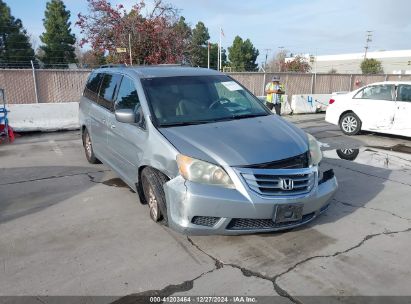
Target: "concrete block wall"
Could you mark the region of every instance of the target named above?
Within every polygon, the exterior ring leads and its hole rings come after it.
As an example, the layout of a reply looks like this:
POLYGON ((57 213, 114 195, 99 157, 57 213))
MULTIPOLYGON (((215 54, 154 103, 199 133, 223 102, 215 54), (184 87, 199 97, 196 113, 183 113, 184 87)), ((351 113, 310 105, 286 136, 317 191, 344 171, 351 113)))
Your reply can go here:
POLYGON ((31 104, 11 104, 7 105, 9 122, 10 126, 16 131, 20 132, 35 131, 73 130, 79 128, 79 102, 69 102, 67 103, 53 103, 31 104))

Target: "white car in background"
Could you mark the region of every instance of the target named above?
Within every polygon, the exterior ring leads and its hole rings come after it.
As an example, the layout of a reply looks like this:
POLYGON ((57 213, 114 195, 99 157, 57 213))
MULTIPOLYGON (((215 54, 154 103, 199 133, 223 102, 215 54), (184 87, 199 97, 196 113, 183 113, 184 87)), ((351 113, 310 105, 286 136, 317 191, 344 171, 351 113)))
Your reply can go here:
POLYGON ((347 135, 355 135, 363 130, 411 137, 411 82, 400 81, 396 82, 390 81, 371 84, 354 91, 344 94, 333 95, 328 104, 325 121, 339 126, 343 133, 347 135))

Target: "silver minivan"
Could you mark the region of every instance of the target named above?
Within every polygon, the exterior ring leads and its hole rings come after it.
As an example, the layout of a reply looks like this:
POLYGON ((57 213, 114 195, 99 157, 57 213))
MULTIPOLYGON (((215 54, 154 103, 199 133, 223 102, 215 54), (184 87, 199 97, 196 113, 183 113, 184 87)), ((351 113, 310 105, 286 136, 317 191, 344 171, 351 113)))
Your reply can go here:
POLYGON ((89 77, 80 104, 80 122, 86 157, 90 163, 102 162, 118 174, 138 194, 140 202, 148 204, 151 218, 178 231, 191 234, 236 234, 274 231, 292 228, 309 222, 327 209, 330 200, 337 188, 337 181, 332 170, 321 172, 319 165, 322 157, 319 144, 314 138, 280 117, 270 112, 264 104, 244 87, 229 76, 213 70, 174 66, 118 67, 108 66, 93 71, 89 77))

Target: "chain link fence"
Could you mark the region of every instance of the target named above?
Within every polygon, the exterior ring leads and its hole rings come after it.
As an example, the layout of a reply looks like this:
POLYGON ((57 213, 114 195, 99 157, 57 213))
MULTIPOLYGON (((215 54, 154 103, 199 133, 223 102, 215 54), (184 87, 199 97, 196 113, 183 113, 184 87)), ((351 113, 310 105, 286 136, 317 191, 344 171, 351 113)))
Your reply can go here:
POLYGON ((59 70, 43 69, 36 70, 28 69, 0 69, 0 88, 4 88, 7 103, 12 104, 47 103, 57 103, 78 101, 84 89, 85 82, 91 70, 67 70, 57 69, 59 70))
MULTIPOLYGON (((46 103, 54 103, 78 101, 84 88, 85 82, 91 70, 35 69, 0 69, 0 88, 5 90, 6 99, 9 104, 46 103)), ((375 82, 390 80, 395 81, 399 80, 406 81, 411 81, 411 75, 372 75, 350 74, 331 74, 275 73, 245 72, 229 73, 228 74, 245 86, 256 96, 263 96, 266 83, 270 81, 273 76, 279 76, 282 83, 284 84, 287 96, 291 100, 291 95, 308 94, 327 94, 340 91, 351 91, 365 85, 375 82)))

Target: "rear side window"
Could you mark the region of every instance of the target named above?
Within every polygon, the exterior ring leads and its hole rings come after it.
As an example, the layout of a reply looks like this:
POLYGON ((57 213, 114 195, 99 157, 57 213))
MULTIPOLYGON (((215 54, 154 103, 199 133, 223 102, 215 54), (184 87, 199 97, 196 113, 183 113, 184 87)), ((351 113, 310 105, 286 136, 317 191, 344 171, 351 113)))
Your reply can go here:
POLYGON ((93 73, 89 76, 84 93, 84 96, 91 100, 95 102, 97 102, 101 81, 103 77, 103 74, 99 73, 93 73))
POLYGON ((129 78, 125 76, 124 76, 122 80, 120 85, 115 103, 115 110, 122 109, 131 109, 136 112, 136 111, 140 105, 140 103, 136 89, 133 81, 129 78))
POLYGON ((366 99, 383 100, 387 100, 391 101, 394 100, 393 97, 393 85, 377 85, 373 86, 370 86, 366 87, 362 90, 357 93, 354 98, 359 99, 366 99))
POLYGON ((397 101, 411 102, 411 85, 399 85, 397 89, 397 101))
POLYGON ((104 74, 99 93, 99 96, 98 103, 105 108, 111 111, 113 110, 113 103, 115 94, 121 78, 121 76, 117 74, 104 74))

